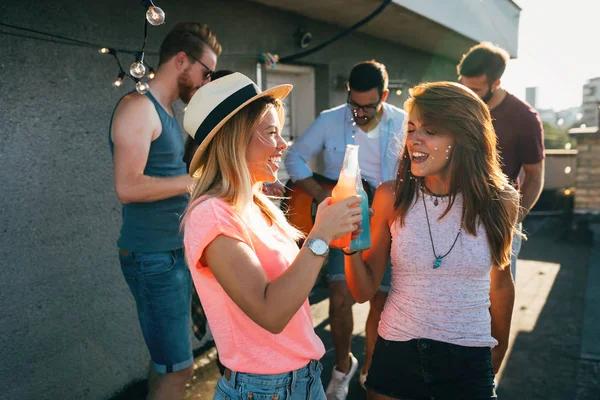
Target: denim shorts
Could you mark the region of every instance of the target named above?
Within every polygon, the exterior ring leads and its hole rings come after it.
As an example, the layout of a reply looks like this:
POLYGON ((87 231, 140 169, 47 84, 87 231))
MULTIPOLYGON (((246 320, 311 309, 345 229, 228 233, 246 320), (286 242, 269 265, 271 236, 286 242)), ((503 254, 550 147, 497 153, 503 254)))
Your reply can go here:
MULTIPOLYGON (((339 281, 346 281, 344 261, 344 255, 341 249, 335 248, 330 248, 325 266, 325 271, 326 269, 328 283, 339 281)), ((380 285, 379 290, 383 292, 389 292, 391 283, 391 263, 388 259, 388 264, 385 271, 380 285)))
POLYGON ((126 255, 119 253, 122 270, 136 303, 139 321, 143 336, 151 356, 153 368, 160 373, 176 372, 190 367, 193 363, 193 357, 191 341, 191 295, 192 285, 191 276, 186 264, 183 251, 179 250, 151 253, 130 253, 126 255))
MULTIPOLYGON (((521 249, 522 243, 522 237, 515 234, 511 246, 511 264, 510 266, 513 279, 516 283, 516 267, 519 253, 521 249)), ((519 223, 517 229, 521 233, 522 231, 522 225, 523 224, 519 223)))
POLYGON ((322 365, 319 361, 313 360, 307 366, 291 372, 270 375, 230 372, 229 379, 225 376, 220 378, 217 384, 213 400, 325 400, 326 398, 321 380, 322 365))
POLYGON ((471 400, 496 399, 493 368, 491 361, 491 349, 487 347, 467 347, 426 339, 415 339, 403 342, 389 341, 379 337, 376 344, 366 383, 367 388, 383 395, 402 400, 471 400))

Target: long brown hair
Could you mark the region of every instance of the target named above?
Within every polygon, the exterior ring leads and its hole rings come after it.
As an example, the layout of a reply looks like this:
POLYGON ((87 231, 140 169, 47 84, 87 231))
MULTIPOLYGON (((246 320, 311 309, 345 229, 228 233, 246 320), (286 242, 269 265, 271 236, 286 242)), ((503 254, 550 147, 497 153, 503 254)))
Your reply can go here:
MULTIPOLYGON (((519 205, 516 196, 511 196, 508 179, 502 172, 495 133, 488 108, 484 102, 469 89, 459 84, 450 82, 435 82, 417 85, 410 90, 411 97, 405 102, 405 110, 409 113, 415 111, 419 113, 423 123, 444 128, 452 134, 456 142, 449 163, 449 204, 439 219, 443 218, 453 206, 457 193, 461 191, 463 199, 462 222, 463 229, 470 234, 476 236, 476 228, 479 223, 483 224, 491 250, 493 263, 501 269, 510 264, 512 234, 517 232, 514 226, 519 205)), ((405 143, 401 153, 395 185, 396 198, 394 206, 403 227, 406 215, 415 200, 419 198, 421 179, 412 176, 410 157, 405 143)))
POLYGON ((194 174, 194 184, 192 188, 189 204, 182 223, 182 228, 185 224, 185 220, 190 211, 201 202, 207 199, 216 197, 230 204, 244 220, 257 209, 274 223, 294 241, 304 236, 301 232, 289 224, 284 215, 267 196, 262 193, 262 183, 252 183, 250 173, 246 159, 246 151, 256 124, 260 122, 271 106, 277 111, 281 125, 285 122, 282 102, 275 98, 266 96, 258 99, 245 106, 227 121, 218 131, 200 157, 199 167, 194 174), (206 197, 199 202, 195 200, 204 196, 206 197))

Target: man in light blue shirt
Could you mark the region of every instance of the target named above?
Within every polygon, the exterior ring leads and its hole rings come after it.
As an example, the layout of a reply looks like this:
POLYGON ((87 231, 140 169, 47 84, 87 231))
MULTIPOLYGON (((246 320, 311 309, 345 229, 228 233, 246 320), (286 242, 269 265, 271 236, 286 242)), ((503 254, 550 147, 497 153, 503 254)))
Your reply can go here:
MULTIPOLYGON (((320 203, 327 197, 331 195, 331 191, 321 186, 314 178, 308 163, 314 156, 322 152, 324 157, 324 176, 333 180, 338 180, 347 144, 359 144, 359 163, 362 177, 369 185, 372 193, 381 183, 395 178, 399 153, 404 139, 404 111, 385 102, 389 94, 388 85, 388 75, 384 65, 374 61, 363 61, 354 66, 349 77, 347 103, 329 110, 323 111, 308 129, 290 148, 285 161, 286 168, 293 181, 320 203)), ((349 383, 358 366, 357 360, 350 352, 351 337, 353 329, 352 307, 354 300, 347 285, 344 270, 344 258, 342 250, 331 248, 326 268, 328 276, 330 301, 330 322, 336 356, 336 365, 326 392, 328 400, 345 400, 349 383)), ((359 381, 363 387, 377 336, 377 328, 390 285, 390 270, 389 265, 377 294, 371 301, 369 314, 366 325, 366 355, 359 381)))

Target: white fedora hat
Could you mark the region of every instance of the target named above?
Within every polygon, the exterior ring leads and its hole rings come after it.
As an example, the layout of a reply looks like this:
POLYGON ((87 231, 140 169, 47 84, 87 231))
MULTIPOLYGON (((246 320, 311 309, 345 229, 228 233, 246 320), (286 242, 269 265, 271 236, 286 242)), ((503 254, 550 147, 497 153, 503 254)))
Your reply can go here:
POLYGON ((251 79, 240 73, 232 73, 207 84, 197 90, 187 106, 184 115, 184 129, 194 140, 199 146, 194 155, 190 164, 189 174, 193 176, 198 167, 200 156, 218 131, 229 119, 245 106, 258 98, 268 96, 283 99, 289 94, 293 86, 288 84, 277 86, 262 92, 251 79))

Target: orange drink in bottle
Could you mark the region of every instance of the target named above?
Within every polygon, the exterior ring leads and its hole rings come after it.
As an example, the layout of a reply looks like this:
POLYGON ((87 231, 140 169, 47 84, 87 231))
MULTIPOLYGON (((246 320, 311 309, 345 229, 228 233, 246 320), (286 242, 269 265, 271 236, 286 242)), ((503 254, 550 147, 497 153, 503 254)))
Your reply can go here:
MULTIPOLYGON (((342 167, 338 181, 332 191, 331 204, 332 204, 345 199, 358 193, 356 182, 358 171, 358 145, 347 145, 346 151, 342 167)), ((330 247, 341 248, 345 248, 350 246, 351 238, 351 233, 341 238, 333 240, 330 244, 330 247)))

